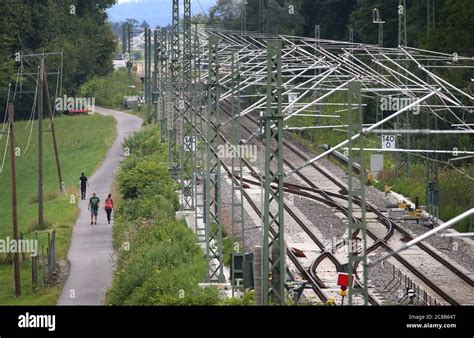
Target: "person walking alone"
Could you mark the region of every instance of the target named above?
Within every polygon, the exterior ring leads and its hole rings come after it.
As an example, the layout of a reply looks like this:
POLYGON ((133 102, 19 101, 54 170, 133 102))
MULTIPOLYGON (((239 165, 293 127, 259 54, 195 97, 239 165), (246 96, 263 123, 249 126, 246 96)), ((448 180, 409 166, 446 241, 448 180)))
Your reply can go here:
POLYGON ((95 224, 96 226, 97 224, 97 218, 99 206, 100 199, 96 196, 96 193, 93 193, 93 196, 90 198, 88 208, 91 212, 91 225, 95 224), (94 221, 95 218, 95 223, 94 221))
POLYGON ((110 224, 111 218, 111 214, 114 207, 113 199, 111 194, 109 194, 105 202, 105 209, 107 216, 108 224, 110 224))
POLYGON ((83 174, 85 173, 81 173, 80 182, 81 196, 81 200, 85 200, 86 198, 86 189, 88 185, 89 187, 88 178, 83 174))

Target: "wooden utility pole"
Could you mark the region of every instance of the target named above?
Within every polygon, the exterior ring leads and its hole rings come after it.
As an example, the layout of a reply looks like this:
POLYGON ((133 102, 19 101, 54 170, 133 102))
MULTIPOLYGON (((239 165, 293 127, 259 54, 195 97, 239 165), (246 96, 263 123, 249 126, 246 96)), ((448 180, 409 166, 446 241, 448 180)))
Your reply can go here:
POLYGON ((46 72, 44 64, 43 65, 43 82, 50 116, 50 125, 52 136, 53 146, 54 150, 57 169, 58 177, 59 179, 60 191, 63 192, 64 184, 62 177, 58 149, 55 131, 54 120, 53 110, 50 97, 47 79, 46 72))
POLYGON ((40 65, 38 89, 38 153, 38 226, 40 227, 44 224, 43 213, 43 93, 44 71, 44 57, 42 57, 40 61, 40 65))
POLYGON ((20 267, 20 253, 18 252, 20 248, 19 244, 19 234, 18 227, 17 210, 16 187, 16 176, 15 153, 15 147, 14 128, 13 124, 14 120, 14 110, 13 103, 8 103, 9 127, 10 156, 11 172, 11 178, 12 200, 12 214, 13 234, 13 238, 17 245, 17 250, 13 254, 14 278, 15 294, 18 298, 21 294, 20 267))

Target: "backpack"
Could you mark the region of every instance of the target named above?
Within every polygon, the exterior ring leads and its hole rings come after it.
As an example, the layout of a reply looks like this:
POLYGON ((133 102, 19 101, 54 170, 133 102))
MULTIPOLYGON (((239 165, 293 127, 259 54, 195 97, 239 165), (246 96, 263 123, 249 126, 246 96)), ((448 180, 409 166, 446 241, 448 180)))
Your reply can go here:
POLYGON ((108 209, 112 209, 113 207, 113 200, 111 199, 107 199, 105 204, 105 208, 108 209))

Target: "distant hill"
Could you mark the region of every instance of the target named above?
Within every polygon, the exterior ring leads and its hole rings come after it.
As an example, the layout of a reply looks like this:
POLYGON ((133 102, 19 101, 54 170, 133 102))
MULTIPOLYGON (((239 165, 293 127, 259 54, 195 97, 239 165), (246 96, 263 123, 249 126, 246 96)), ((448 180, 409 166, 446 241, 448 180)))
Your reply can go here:
MULTIPOLYGON (((144 19, 152 28, 157 25, 166 26, 171 23, 172 0, 119 0, 118 3, 107 11, 110 22, 122 22, 129 18, 135 19, 141 23, 144 19)), ((207 13, 210 7, 215 4, 215 0, 192 0, 192 14, 197 14, 202 13, 202 9, 207 13)), ((181 6, 180 11, 182 11, 182 4, 181 6)), ((183 0, 180 0, 181 5, 183 0)))

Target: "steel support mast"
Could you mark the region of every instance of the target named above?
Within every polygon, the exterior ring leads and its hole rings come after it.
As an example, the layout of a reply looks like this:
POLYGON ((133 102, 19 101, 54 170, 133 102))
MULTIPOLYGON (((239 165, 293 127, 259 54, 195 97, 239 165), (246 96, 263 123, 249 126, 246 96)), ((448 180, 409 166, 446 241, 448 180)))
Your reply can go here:
POLYGON ((152 89, 152 111, 153 115, 152 120, 154 123, 158 123, 158 101, 159 93, 158 88, 159 82, 159 77, 161 77, 161 70, 158 65, 159 55, 160 55, 161 43, 159 39, 159 30, 153 30, 153 66, 152 89))
POLYGON ((158 100, 158 121, 160 128, 160 138, 161 142, 165 142, 167 139, 167 120, 166 118, 168 114, 167 108, 168 94, 168 63, 167 44, 167 40, 168 32, 164 27, 161 31, 160 48, 160 58, 159 56, 160 65, 159 92, 160 92, 158 100))
POLYGON ((218 148, 221 144, 220 129, 220 118, 219 99, 220 95, 218 45, 218 36, 212 35, 209 39, 209 67, 207 93, 208 93, 207 136, 207 149, 206 160, 207 164, 206 179, 206 241, 206 255, 208 263, 208 273, 206 277, 206 282, 224 282, 222 239, 222 231, 221 208, 222 204, 221 187, 221 161, 217 152, 218 148))
POLYGON ((180 178, 180 153, 177 140, 177 125, 179 121, 177 121, 180 116, 180 85, 179 81, 180 75, 180 50, 179 27, 179 0, 173 0, 172 21, 171 54, 171 95, 170 99, 172 104, 172 108, 169 112, 168 119, 168 165, 172 178, 180 178))
POLYGON ((128 74, 128 82, 129 86, 133 86, 132 77, 132 68, 133 64, 132 49, 132 28, 131 24, 128 22, 124 24, 126 24, 127 34, 127 50, 125 58, 127 66, 128 74))
POLYGON ((232 292, 234 296, 236 288, 245 291, 245 287, 240 283, 244 281, 235 281, 234 276, 237 272, 244 277, 245 265, 246 265, 245 252, 244 206, 243 201, 243 178, 242 155, 240 144, 241 139, 240 110, 240 93, 239 55, 237 51, 231 55, 231 81, 232 99, 231 114, 233 119, 232 126, 232 146, 238 147, 233 153, 231 160, 232 170, 231 216, 232 218, 232 252, 233 256, 241 255, 242 259, 241 270, 236 268, 232 259, 232 292))
POLYGON ((122 53, 124 57, 127 52, 127 48, 128 44, 127 39, 128 27, 127 29, 127 24, 126 22, 122 24, 122 53))
POLYGON ((194 181, 194 158, 193 154, 195 147, 195 131, 192 123, 193 117, 192 104, 192 63, 193 57, 192 38, 191 15, 191 0, 184 0, 184 5, 183 26, 184 30, 183 35, 183 50, 182 85, 181 90, 183 103, 182 110, 183 138, 181 142, 181 147, 180 151, 181 159, 180 163, 181 169, 182 205, 181 203, 182 210, 194 210, 194 181))
POLYGON ((246 35, 247 27, 247 13, 246 8, 247 0, 241 0, 242 4, 241 5, 241 33, 244 37, 246 35))
POLYGON ((145 65, 144 84, 145 102, 147 115, 147 121, 150 122, 152 118, 151 113, 151 49, 152 51, 151 44, 151 29, 145 27, 144 31, 145 35, 144 34, 145 44, 145 65))
POLYGON ((206 243, 206 223, 205 219, 206 215, 206 190, 205 157, 207 153, 207 142, 206 133, 203 126, 203 107, 204 95, 203 84, 201 81, 201 61, 200 44, 197 23, 195 26, 193 49, 194 47, 194 55, 193 82, 196 95, 193 96, 193 111, 194 124, 196 135, 196 148, 193 153, 195 166, 194 177, 195 231, 199 243, 206 243))
MULTIPOLYGON (((407 18, 406 0, 399 0, 398 11, 398 48, 405 47, 407 46, 407 26, 406 22, 407 18)), ((396 156, 395 180, 397 180, 401 174, 403 167, 406 167, 406 174, 409 175, 410 163, 410 158, 408 153, 397 153, 396 156)), ((406 111, 404 114, 397 116, 395 124, 396 124, 395 129, 402 128, 409 128, 410 124, 410 112, 406 111)), ((409 134, 398 136, 397 147, 401 148, 410 149, 410 144, 411 138, 409 134)), ((400 59, 404 57, 399 57, 398 63, 405 68, 407 67, 406 62, 400 59)), ((401 81, 405 83, 405 80, 401 81)))
MULTIPOLYGON (((438 173, 439 169, 438 156, 435 152, 435 154, 426 154, 426 202, 427 210, 431 221, 434 225, 438 222, 439 210, 439 186, 438 173)), ((427 0, 427 36, 429 37, 435 28, 435 0, 427 0)), ((427 129, 432 129, 430 128, 438 129, 438 120, 430 111, 426 112, 427 121, 426 123, 427 129)), ((439 149, 436 135, 427 135, 426 138, 427 149, 439 149)), ((434 65, 434 61, 428 63, 434 65)))
POLYGON ((364 145, 364 136, 362 135, 358 140, 359 150, 353 150, 355 142, 352 140, 352 136, 362 131, 363 118, 361 104, 361 83, 358 81, 351 81, 348 86, 348 95, 347 99, 348 105, 348 137, 349 141, 348 146, 349 153, 348 172, 348 209, 349 213, 348 222, 348 260, 349 286, 349 305, 353 305, 354 295, 359 294, 363 299, 363 305, 368 305, 367 274, 367 243, 365 214, 366 210, 365 205, 365 184, 367 179, 365 170, 364 145), (362 269, 362 278, 359 279, 360 283, 360 287, 355 286, 358 283, 353 283, 351 276, 357 272, 354 268, 358 266, 362 269), (354 181, 354 162, 359 163, 360 167, 358 178, 359 183, 354 181), (360 206, 354 203, 354 199, 358 199, 362 202, 360 206), (360 243, 354 243, 355 239, 355 233, 360 240, 360 243), (350 287, 354 284, 355 287, 350 287))
POLYGON ((263 119, 265 147, 264 201, 263 222, 264 226, 262 256, 262 304, 267 305, 271 303, 281 305, 285 304, 285 279, 286 275, 285 264, 284 221, 284 204, 283 185, 284 181, 283 162, 283 125, 282 102, 281 40, 272 40, 267 43, 267 107, 263 119), (276 190, 271 187, 272 183, 277 185, 276 190))

